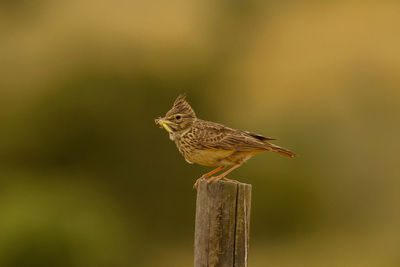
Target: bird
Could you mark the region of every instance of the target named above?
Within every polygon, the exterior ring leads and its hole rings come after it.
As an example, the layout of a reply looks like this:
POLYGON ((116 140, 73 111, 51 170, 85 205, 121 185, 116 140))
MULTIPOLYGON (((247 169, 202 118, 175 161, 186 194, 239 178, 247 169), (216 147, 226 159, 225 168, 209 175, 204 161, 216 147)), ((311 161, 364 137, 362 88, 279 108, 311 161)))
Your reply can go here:
POLYGON ((175 142, 176 146, 187 162, 191 164, 195 163, 203 166, 216 167, 215 169, 203 175, 197 179, 193 187, 197 188, 200 181, 206 179, 208 184, 212 181, 221 180, 232 182, 239 182, 226 177, 229 173, 238 168, 245 162, 255 155, 268 151, 274 152, 289 158, 293 158, 297 155, 289 150, 269 142, 276 139, 253 133, 247 131, 234 129, 218 123, 199 119, 193 109, 186 100, 186 95, 182 94, 176 98, 171 109, 167 112, 165 116, 155 119, 155 124, 167 131, 171 140, 175 142), (227 168, 227 170, 216 176, 211 176, 227 168))

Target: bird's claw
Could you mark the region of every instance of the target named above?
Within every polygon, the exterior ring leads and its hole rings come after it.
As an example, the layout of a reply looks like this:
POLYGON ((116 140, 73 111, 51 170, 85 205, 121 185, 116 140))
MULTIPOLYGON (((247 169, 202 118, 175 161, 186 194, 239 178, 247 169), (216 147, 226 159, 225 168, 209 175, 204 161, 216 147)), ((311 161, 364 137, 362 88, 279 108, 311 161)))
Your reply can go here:
POLYGON ((216 177, 212 177, 207 180, 207 184, 208 184, 213 181, 216 181, 223 180, 228 182, 239 183, 238 181, 227 178, 223 176, 214 176, 216 177))
POLYGON ((203 177, 198 178, 193 186, 194 189, 197 189, 199 184, 201 180, 203 180, 207 179, 207 184, 211 183, 213 181, 223 180, 228 182, 239 183, 237 180, 233 180, 225 177, 223 176, 217 176, 209 177, 205 177, 201 176, 203 177))
POLYGON ((205 179, 203 176, 199 178, 198 178, 193 186, 193 189, 197 189, 198 187, 199 182, 204 179, 205 179))

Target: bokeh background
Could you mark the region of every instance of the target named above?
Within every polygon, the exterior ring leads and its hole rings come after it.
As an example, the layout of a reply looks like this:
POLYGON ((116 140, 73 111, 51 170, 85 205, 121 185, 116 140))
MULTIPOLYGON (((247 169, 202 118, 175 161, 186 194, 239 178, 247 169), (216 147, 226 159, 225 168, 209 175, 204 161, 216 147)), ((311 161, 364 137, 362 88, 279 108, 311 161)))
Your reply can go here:
POLYGON ((299 158, 289 159, 268 153, 257 156, 229 177, 253 184, 250 266, 400 266, 400 184, 399 180, 400 122, 400 1, 283 1, 235 0, 105 1, 83 0, 58 1, 42 0, 1 0, 0 8, 0 267, 56 266, 75 267, 105 266, 181 267, 192 266, 195 204, 196 191, 192 189, 193 181, 210 168, 186 164, 165 132, 155 126, 153 119, 166 113, 179 93, 185 93, 199 117, 278 138, 277 143, 300 154, 299 158))

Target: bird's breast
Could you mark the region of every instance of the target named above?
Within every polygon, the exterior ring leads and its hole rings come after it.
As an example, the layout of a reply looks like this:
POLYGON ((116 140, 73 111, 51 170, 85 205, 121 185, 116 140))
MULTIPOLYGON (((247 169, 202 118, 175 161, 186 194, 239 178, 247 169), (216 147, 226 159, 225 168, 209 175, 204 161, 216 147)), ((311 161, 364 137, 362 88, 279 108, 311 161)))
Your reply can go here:
POLYGON ((180 140, 175 140, 175 142, 179 151, 184 157, 186 161, 190 163, 194 163, 205 166, 211 166, 232 165, 227 163, 222 161, 234 153, 234 150, 223 150, 207 149, 203 147, 199 146, 191 140, 187 140, 183 138, 178 139, 180 140))

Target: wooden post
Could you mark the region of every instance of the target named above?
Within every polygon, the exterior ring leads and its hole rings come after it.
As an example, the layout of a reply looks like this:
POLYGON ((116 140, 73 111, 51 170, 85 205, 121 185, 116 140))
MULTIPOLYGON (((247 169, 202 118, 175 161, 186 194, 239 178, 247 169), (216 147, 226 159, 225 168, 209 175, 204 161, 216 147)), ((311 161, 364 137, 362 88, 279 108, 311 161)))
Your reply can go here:
POLYGON ((249 243, 250 208, 251 200, 251 185, 247 184, 222 181, 214 181, 208 184, 204 181, 201 181, 198 186, 196 207, 194 267, 247 267, 249 243))

